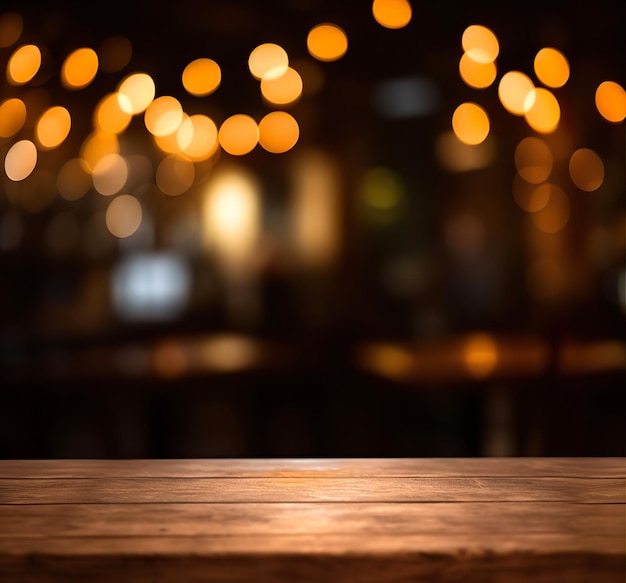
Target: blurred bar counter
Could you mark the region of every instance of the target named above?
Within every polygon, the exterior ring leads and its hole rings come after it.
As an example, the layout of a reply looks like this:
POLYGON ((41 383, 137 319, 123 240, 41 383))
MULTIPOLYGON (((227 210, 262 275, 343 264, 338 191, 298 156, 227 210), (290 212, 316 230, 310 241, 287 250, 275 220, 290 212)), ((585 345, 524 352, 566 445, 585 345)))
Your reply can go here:
POLYGON ((31 346, 3 352, 6 360, 0 440, 1 458, 303 457, 490 456, 581 456, 624 455, 625 399, 623 388, 625 357, 624 343, 618 339, 550 342, 535 336, 500 336, 477 332, 426 343, 378 342, 350 343, 339 337, 307 342, 229 334, 159 336, 107 342, 31 346))

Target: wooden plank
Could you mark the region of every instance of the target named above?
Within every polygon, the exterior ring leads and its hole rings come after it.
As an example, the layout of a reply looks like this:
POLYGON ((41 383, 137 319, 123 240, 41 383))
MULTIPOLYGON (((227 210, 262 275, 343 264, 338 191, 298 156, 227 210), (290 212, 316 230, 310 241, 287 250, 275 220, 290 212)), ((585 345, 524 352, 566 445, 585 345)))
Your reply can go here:
POLYGON ((85 555, 81 556, 39 555, 0 557, 0 574, 4 581, 26 583, 69 583, 74 582, 115 583, 204 583, 208 581, 223 583, 272 583, 281 582, 316 583, 330 581, 334 583, 392 583, 426 581, 436 581, 448 583, 547 583, 624 583, 624 555, 600 556, 589 552, 554 554, 546 553, 535 555, 523 552, 500 555, 487 549, 482 554, 462 553, 452 556, 448 553, 412 551, 407 553, 390 553, 379 556, 361 553, 334 555, 310 553, 303 555, 291 553, 279 554, 191 554, 175 556, 147 554, 139 555, 85 555))
POLYGON ((0 538, 51 538, 61 536, 76 536, 76 544, 90 536, 224 536, 306 534, 318 535, 333 534, 353 534, 357 549, 359 539, 374 534, 438 534, 461 533, 476 536, 499 533, 506 537, 512 533, 590 534, 624 538, 625 521, 623 504, 573 505, 569 503, 513 502, 491 503, 330 503, 283 503, 261 504, 256 503, 178 504, 76 504, 54 505, 0 505, 0 538))
POLYGON ((555 478, 406 478, 302 477, 295 474, 288 478, 103 478, 57 479, 0 479, 0 504, 123 503, 226 502, 415 502, 520 502, 527 501, 595 503, 625 503, 625 479, 555 478))
POLYGON ((444 534, 430 533, 426 534, 404 533, 397 535, 390 533, 371 533, 359 539, 355 549, 355 536, 351 534, 312 534, 308 533, 264 535, 214 536, 201 535, 185 536, 91 536, 82 544, 77 545, 75 536, 63 537, 0 538, 0 556, 9 555, 100 556, 143 556, 147 555, 182 556, 205 554, 212 556, 228 553, 239 555, 270 554, 318 555, 339 556, 359 553, 372 555, 399 554, 415 552, 460 555, 470 554, 474 555, 520 553, 537 555, 548 554, 593 554, 622 555, 624 550, 623 537, 584 533, 509 533, 504 537, 500 534, 485 533, 478 537, 471 533, 462 534, 448 532, 444 534))
POLYGON ((111 477, 278 477, 295 473, 302 477, 312 476, 397 477, 514 477, 518 476, 535 477, 626 478, 626 458, 416 458, 362 458, 350 459, 332 458, 310 459, 260 459, 246 459, 108 460, 0 460, 0 478, 71 478, 104 476, 111 477))

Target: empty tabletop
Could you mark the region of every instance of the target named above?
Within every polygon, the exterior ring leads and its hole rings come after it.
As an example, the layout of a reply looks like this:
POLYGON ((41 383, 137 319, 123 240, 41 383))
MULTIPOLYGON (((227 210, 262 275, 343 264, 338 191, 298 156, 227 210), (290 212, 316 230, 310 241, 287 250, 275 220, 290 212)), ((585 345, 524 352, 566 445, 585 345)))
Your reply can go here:
POLYGON ((625 462, 624 458, 450 458, 330 459, 62 460, 0 460, 0 582, 213 582, 226 581, 265 582, 400 582, 404 581, 473 582, 566 582, 623 583, 625 575, 625 462))

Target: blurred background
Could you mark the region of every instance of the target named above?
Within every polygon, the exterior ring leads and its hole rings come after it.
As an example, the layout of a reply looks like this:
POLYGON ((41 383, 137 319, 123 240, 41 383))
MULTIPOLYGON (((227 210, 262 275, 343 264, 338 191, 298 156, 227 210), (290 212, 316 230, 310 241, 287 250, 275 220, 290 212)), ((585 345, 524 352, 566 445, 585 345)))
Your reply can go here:
POLYGON ((625 351, 625 18, 623 2, 536 3, 296 0, 173 2, 37 3, 26 0, 0 5, 0 392, 0 456, 6 458, 532 456, 622 456, 626 454, 625 351))

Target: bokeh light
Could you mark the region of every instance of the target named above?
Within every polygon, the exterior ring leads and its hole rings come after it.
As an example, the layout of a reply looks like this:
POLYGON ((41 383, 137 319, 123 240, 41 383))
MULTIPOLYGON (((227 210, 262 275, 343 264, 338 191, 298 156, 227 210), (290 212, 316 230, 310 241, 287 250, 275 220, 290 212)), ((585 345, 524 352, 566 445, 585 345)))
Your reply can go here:
POLYGON ((205 238, 218 259, 235 268, 248 261, 260 234, 261 203, 257 180, 250 172, 241 167, 224 168, 207 185, 203 206, 203 223, 205 238))
POLYGON ((39 119, 36 126, 36 139, 41 148, 46 149, 52 149, 60 145, 68 137, 71 127, 71 117, 69 112, 64 106, 55 106, 46 110, 39 119))
POLYGON ((8 151, 5 158, 5 172, 9 179, 13 181, 21 181, 27 178, 33 171, 37 163, 37 149, 34 143, 29 140, 20 140, 12 146, 8 151))
POLYGON ((476 333, 468 338, 465 342, 462 348, 462 357, 463 363, 468 373, 473 377, 477 379, 482 379, 492 374, 496 368, 499 360, 499 353, 497 344, 495 340, 491 335, 483 333, 476 333))
POLYGON ((314 26, 309 32, 307 36, 307 50, 311 56, 320 61, 329 62, 335 61, 344 56, 348 48, 348 40, 345 31, 337 25, 329 23, 325 23, 314 26))
POLYGON ((22 128, 26 120, 27 114, 26 106, 22 100, 18 98, 8 98, 0 103, 0 137, 4 138, 13 136, 22 128))
POLYGON ((116 153, 112 153, 104 156, 98 160, 93 169, 92 176, 93 185, 96 191, 105 196, 110 196, 119 193, 125 185, 128 178, 128 166, 124 157, 116 153))
POLYGON ((498 86, 498 96, 505 109, 511 113, 519 116, 524 115, 533 104, 534 88, 534 84, 528 75, 519 71, 509 71, 502 76, 498 86))
POLYGON ((317 268, 329 265, 336 259, 341 243, 341 191, 339 173, 335 160, 325 152, 316 149, 308 148, 298 152, 293 160, 291 170, 293 186, 292 202, 290 206, 291 213, 290 240, 295 256, 302 265, 317 268))
POLYGON ((595 94, 595 103, 598 111, 602 116, 606 120, 613 123, 621 123, 626 117, 626 92, 621 85, 613 81, 603 81, 597 88, 595 94))
POLYGON ((86 138, 81 147, 80 152, 80 157, 86 170, 91 173, 100 159, 110 154, 118 154, 120 150, 119 141, 118 137, 114 134, 99 130, 95 130, 86 138))
POLYGON ((195 162, 203 161, 214 155, 217 151, 219 146, 218 131, 216 124, 211 118, 203 114, 195 114, 187 118, 182 122, 177 134, 177 141, 182 153, 183 153, 195 162))
POLYGON ((539 189, 542 203, 546 195, 548 195, 544 205, 535 212, 530 215, 534 224, 537 228, 545 233, 556 233, 562 230, 568 223, 570 216, 570 204, 569 199, 565 191, 557 185, 553 184, 539 185, 539 189), (544 193, 545 189, 550 190, 544 193))
POLYGON ((517 171, 521 177, 529 183, 540 184, 548 179, 553 169, 554 159, 552 152, 546 142, 540 138, 536 137, 528 137, 519 142, 515 150, 514 159, 517 171))
POLYGON ((497 67, 493 61, 482 62, 473 60, 469 54, 464 52, 459 62, 459 72, 462 79, 469 86, 478 89, 483 89, 488 87, 494 82, 497 75, 497 67))
POLYGON ((219 143, 224 150, 229 154, 239 156, 247 154, 253 150, 258 143, 259 137, 259 130, 258 125, 252 117, 246 114, 234 114, 225 120, 220 127, 218 134, 219 143))
POLYGON ((156 89, 155 83, 151 76, 146 73, 139 72, 133 73, 127 76, 122 80, 117 88, 117 91, 120 97, 120 105, 125 112, 135 115, 141 113, 148 107, 153 100, 155 95, 156 89))
POLYGON ((198 58, 188 64, 183 71, 182 76, 182 84, 186 91, 191 95, 200 97, 209 95, 215 91, 220 85, 222 76, 221 69, 217 62, 208 58, 198 58))
POLYGON ((524 113, 525 120, 531 128, 540 133, 544 134, 551 133, 556 130, 560 121, 560 106, 554 94, 547 89, 540 87, 534 89, 531 95, 526 100, 532 104, 524 113))
POLYGON ((267 75, 261 80, 260 87, 263 98, 272 104, 284 106, 292 104, 298 100, 302 94, 303 88, 302 79, 297 71, 290 67, 288 67, 280 76, 267 75))
POLYGON ((193 137, 193 129, 188 122, 190 116, 184 111, 182 113, 182 120, 178 128, 171 133, 162 135, 152 135, 154 142, 161 151, 170 154, 183 154, 183 147, 188 145, 193 137))
POLYGON ((298 140, 299 136, 299 125, 293 116, 286 112, 280 111, 275 111, 269 113, 263 117, 259 123, 259 144, 266 150, 273 153, 283 153, 294 147, 298 140))
POLYGON ((99 101, 94 110, 94 127, 105 132, 113 134, 119 134, 126 130, 132 120, 132 116, 129 112, 130 107, 127 98, 121 97, 116 93, 109 93, 99 101), (126 107, 122 108, 120 99, 126 100, 126 107))
POLYGON ((23 85, 32 80, 40 69, 42 60, 41 50, 35 45, 31 44, 23 45, 16 49, 9 59, 7 66, 7 81, 13 85, 23 85))
POLYGON ((490 125, 488 116, 485 110, 476 103, 467 102, 458 106, 454 112, 452 118, 452 127, 455 134, 460 141, 468 145, 477 145, 484 141, 488 136, 490 129, 490 125))
POLYGON ((162 136, 171 134, 179 128, 183 120, 183 109, 179 100, 172 96, 165 95, 155 99, 149 104, 144 113, 144 122, 146 127, 150 133, 156 136, 162 136))
POLYGON ((569 170, 570 176, 575 185, 582 190, 589 192, 595 191, 603 184, 605 175, 605 169, 603 161, 600 157, 594 150, 587 148, 580 148, 571 155, 569 162, 569 170))
POLYGON ((193 184, 195 177, 195 168, 193 163, 187 158, 183 156, 172 154, 162 159, 157 168, 156 173, 156 184, 164 193, 170 196, 177 196, 186 192, 193 184))
POLYGON ((97 54, 92 48, 83 47, 75 50, 67 56, 62 66, 61 73, 61 80, 64 87, 68 89, 80 89, 86 87, 92 82, 96 75, 98 70, 99 62, 97 54))
POLYGON ((539 185, 532 188, 529 199, 528 198, 525 210, 532 213, 540 211, 545 208, 550 201, 554 186, 552 183, 545 182, 545 183, 539 185))
POLYGON ((536 55, 533 64, 535 73, 540 82, 548 87, 553 88, 560 88, 568 81, 570 73, 570 66, 565 56, 557 49, 551 47, 547 47, 540 50, 536 55))
POLYGON ((22 34, 23 30, 23 18, 18 12, 8 12, 0 15, 0 48, 6 48, 16 43, 22 34))
POLYGON ((82 198, 90 189, 92 185, 92 177, 85 169, 82 162, 79 158, 71 158, 64 163, 58 171, 56 183, 59 193, 64 200, 73 201, 82 198))
POLYGON ((142 221, 142 207, 139 201, 131 195, 125 194, 121 194, 113 199, 107 207, 105 219, 107 228, 112 235, 119 238, 127 238, 137 231, 142 221))
POLYGON ((289 64, 289 58, 287 53, 283 47, 274 43, 264 43, 256 47, 250 54, 248 60, 248 66, 251 73, 255 79, 260 80, 269 74, 274 76, 278 76, 285 72, 289 64))
POLYGON ((387 224, 396 216, 399 205, 404 201, 406 189, 404 182, 397 172, 390 168, 380 166, 368 169, 363 176, 360 187, 362 200, 368 213, 367 218, 379 224, 387 224))
POLYGON ((475 62, 484 63, 494 62, 499 53, 499 43, 497 38, 493 31, 482 25, 475 24, 467 27, 463 32, 461 41, 464 52, 475 62))
POLYGON ((372 14, 377 23, 386 28, 393 29, 399 29, 407 26, 411 20, 412 16, 412 8, 409 0, 374 0, 372 4, 372 14))

